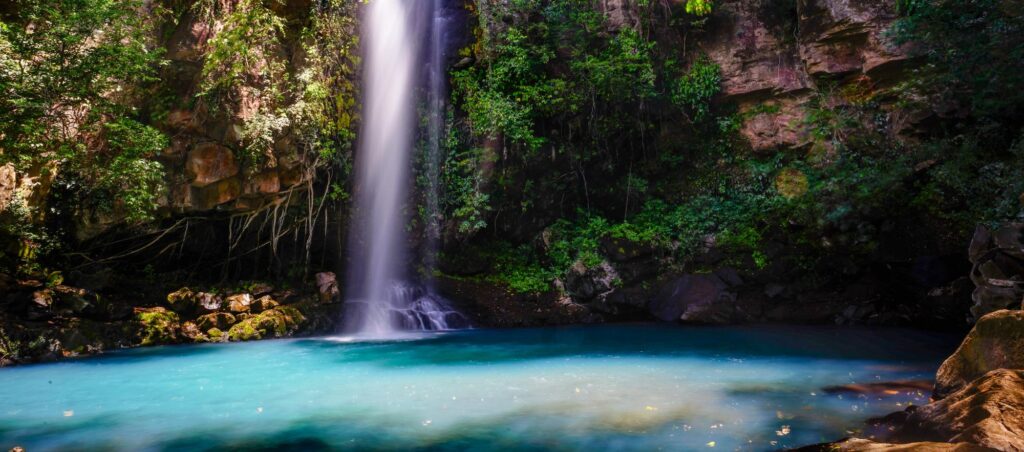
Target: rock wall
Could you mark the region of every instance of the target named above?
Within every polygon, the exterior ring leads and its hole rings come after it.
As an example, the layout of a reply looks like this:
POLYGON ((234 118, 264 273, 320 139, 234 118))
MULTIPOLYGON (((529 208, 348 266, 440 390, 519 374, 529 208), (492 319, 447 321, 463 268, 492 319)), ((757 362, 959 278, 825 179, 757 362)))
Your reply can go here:
MULTIPOLYGON (((258 90, 282 81, 264 79, 267 75, 247 74, 246 80, 218 99, 218 109, 213 109, 206 98, 197 97, 203 90, 203 68, 212 43, 224 27, 224 16, 240 3, 235 0, 219 1, 224 12, 211 18, 204 17, 195 6, 185 7, 175 23, 170 24, 169 36, 164 43, 169 64, 162 77, 172 92, 173 106, 159 126, 172 137, 172 145, 163 152, 161 159, 167 169, 170 192, 163 205, 172 212, 192 212, 216 209, 238 211, 252 210, 268 203, 280 202, 288 189, 309 180, 314 174, 304 169, 308 163, 299 143, 287 128, 278 133, 271 147, 262 151, 265 162, 257 164, 240 159, 245 147, 245 130, 248 122, 253 121, 265 106, 258 90)), ((272 53, 289 62, 287 72, 294 78, 304 67, 301 43, 296 39, 287 39, 270 49, 272 53)), ((292 1, 275 11, 283 19, 289 19, 285 12, 289 12, 293 21, 309 20, 298 16, 309 15, 310 5, 303 1, 292 1)), ((270 63, 262 62, 257 67, 270 63)))
POLYGON ((757 1, 726 1, 717 6, 699 46, 722 68, 722 101, 736 103, 742 112, 749 113, 741 131, 756 153, 806 147, 813 141, 804 124, 809 100, 824 89, 835 90, 842 86, 856 86, 867 91, 892 85, 899 79, 908 62, 905 52, 891 45, 884 34, 896 17, 893 2, 881 0, 798 0, 787 8, 786 2, 761 0, 757 1))

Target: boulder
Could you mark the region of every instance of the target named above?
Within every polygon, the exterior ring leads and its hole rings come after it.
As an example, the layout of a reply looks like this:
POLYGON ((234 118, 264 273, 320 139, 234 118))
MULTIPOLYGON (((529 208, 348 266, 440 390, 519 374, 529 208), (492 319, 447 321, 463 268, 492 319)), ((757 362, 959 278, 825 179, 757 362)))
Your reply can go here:
POLYGON ((215 329, 226 330, 236 323, 236 317, 229 313, 217 312, 198 317, 195 322, 198 327, 203 331, 207 331, 211 329, 215 329))
POLYGON ((665 285, 649 305, 649 311, 654 317, 664 321, 680 321, 698 323, 728 323, 734 320, 736 298, 736 294, 730 291, 728 285, 715 275, 685 275, 674 280, 665 285))
POLYGON ((135 308, 135 318, 139 326, 137 333, 138 344, 144 346, 152 345, 171 344, 179 342, 181 330, 180 320, 178 314, 161 307, 153 308, 135 308))
POLYGON ((221 309, 224 303, 223 299, 219 296, 211 293, 200 292, 196 294, 196 301, 197 305, 202 311, 209 312, 215 312, 221 309))
POLYGON ((616 286, 621 281, 615 268, 605 261, 593 267, 589 268, 578 260, 570 269, 565 278, 565 291, 576 300, 582 302, 587 302, 603 298, 612 292, 616 286))
POLYGON ((249 312, 254 301, 252 295, 246 293, 228 296, 226 300, 228 310, 235 313, 249 312))
POLYGON ((167 295, 167 301, 172 310, 180 314, 188 316, 218 311, 224 303, 217 295, 204 292, 195 292, 186 287, 184 287, 167 295))
POLYGON ((167 295, 166 300, 171 309, 179 313, 190 313, 195 309, 196 301, 196 295, 192 290, 187 287, 183 287, 167 295))
POLYGON ((26 317, 30 320, 41 320, 49 318, 53 316, 52 310, 54 303, 54 295, 52 289, 43 289, 32 292, 31 301, 27 306, 26 311, 26 317))
POLYGON ((340 293, 335 273, 331 272, 322 272, 315 275, 317 288, 321 302, 328 303, 336 301, 340 293))
POLYGON ((208 342, 209 338, 199 328, 195 322, 187 321, 182 324, 181 333, 183 337, 193 342, 208 342))
POLYGON ((298 330, 306 319, 298 309, 288 306, 281 306, 248 318, 232 326, 227 333, 231 341, 247 341, 275 337, 284 337, 292 334, 298 330))
POLYGON ((935 389, 933 396, 937 399, 941 399, 962 388, 972 381, 995 369, 1024 369, 1024 311, 1002 310, 982 317, 967 336, 956 352, 944 361, 937 373, 935 389))
POLYGON ((269 310, 275 308, 281 304, 279 303, 268 295, 265 295, 252 302, 250 306, 250 311, 257 313, 269 310))
POLYGON ((1006 452, 1024 452, 1024 370, 999 369, 989 372, 941 400, 918 408, 909 415, 897 438, 901 440, 930 440, 952 442, 966 442, 1006 452))
POLYGON ((53 286, 54 301, 53 310, 63 315, 74 316, 78 316, 83 314, 94 306, 96 299, 95 295, 84 289, 72 287, 64 285, 53 286))

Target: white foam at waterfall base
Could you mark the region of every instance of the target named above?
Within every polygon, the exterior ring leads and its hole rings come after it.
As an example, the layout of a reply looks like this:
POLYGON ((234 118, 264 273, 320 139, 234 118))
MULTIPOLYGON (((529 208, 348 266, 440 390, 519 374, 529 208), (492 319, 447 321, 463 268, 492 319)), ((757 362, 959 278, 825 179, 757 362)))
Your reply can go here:
POLYGON ((445 331, 469 327, 469 322, 462 314, 451 308, 448 302, 441 297, 425 290, 421 285, 409 283, 395 282, 390 287, 387 297, 383 303, 379 300, 369 300, 351 299, 346 302, 346 315, 361 319, 372 325, 388 325, 394 328, 384 334, 379 330, 369 329, 358 331, 347 331, 347 338, 366 339, 400 339, 408 335, 402 332, 417 331, 445 331))
MULTIPOLYGON (((416 91, 423 47, 430 42, 435 48, 441 40, 422 40, 426 22, 417 19, 425 3, 403 0, 376 0, 368 4, 364 22, 364 118, 356 161, 356 194, 344 326, 344 334, 362 337, 389 338, 404 330, 446 330, 466 322, 440 298, 407 281, 404 272, 409 253, 405 248, 404 227, 408 219, 405 213, 414 133, 418 123, 416 116, 416 91)), ((429 2, 431 16, 436 16, 440 10, 440 2, 429 2)), ((432 66, 440 66, 444 61, 430 57, 426 62, 432 66)), ((429 31, 435 34, 444 32, 436 25, 429 31)), ((431 75, 440 71, 440 67, 431 67, 431 75)), ((444 24, 434 19, 433 24, 444 24)))

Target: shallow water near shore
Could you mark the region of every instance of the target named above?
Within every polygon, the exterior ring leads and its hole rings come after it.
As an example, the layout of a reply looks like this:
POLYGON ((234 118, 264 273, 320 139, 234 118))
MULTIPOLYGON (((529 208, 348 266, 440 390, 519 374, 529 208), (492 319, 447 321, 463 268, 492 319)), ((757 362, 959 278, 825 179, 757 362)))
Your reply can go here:
POLYGON ((260 450, 403 449, 497 450, 502 449, 562 450, 603 449, 636 450, 773 450, 838 439, 861 427, 865 419, 927 402, 928 393, 913 391, 868 396, 824 393, 825 386, 931 378, 938 365, 957 345, 956 337, 908 330, 882 329, 785 327, 694 328, 657 325, 618 325, 511 330, 476 330, 408 336, 396 341, 361 341, 348 338, 318 338, 125 350, 93 358, 0 370, 0 450, 20 445, 30 450, 260 450))

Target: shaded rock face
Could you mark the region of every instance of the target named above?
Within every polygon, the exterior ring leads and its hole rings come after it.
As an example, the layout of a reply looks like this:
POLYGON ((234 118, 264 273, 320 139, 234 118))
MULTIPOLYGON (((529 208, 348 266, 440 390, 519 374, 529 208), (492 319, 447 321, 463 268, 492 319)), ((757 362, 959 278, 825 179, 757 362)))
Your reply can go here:
POLYGON ((989 372, 941 400, 919 408, 909 415, 898 437, 910 441, 921 439, 955 442, 965 442, 1002 451, 1024 451, 1024 370, 999 369, 989 372))
POLYGON ((652 301, 649 307, 650 312, 654 317, 664 321, 679 321, 699 323, 727 323, 732 321, 736 298, 736 294, 730 291, 727 284, 715 275, 685 275, 667 284, 652 301))
POLYGON ((442 276, 436 279, 437 288, 440 294, 450 301, 455 308, 469 319, 472 325, 482 327, 520 327, 600 322, 603 318, 582 304, 573 302, 570 298, 561 296, 555 291, 539 294, 518 294, 499 284, 486 281, 442 276))
POLYGON ((995 369, 1024 369, 1024 311, 1013 311, 1005 310, 992 313, 980 319, 955 353, 944 362, 937 373, 934 397, 940 399, 948 396, 964 387, 974 380, 995 369))
POLYGON ((973 304, 971 313, 975 320, 1000 309, 1021 309, 1024 298, 1024 223, 1008 223, 994 230, 978 225, 969 248, 969 256, 973 266, 970 277, 976 288, 972 296, 973 304))

